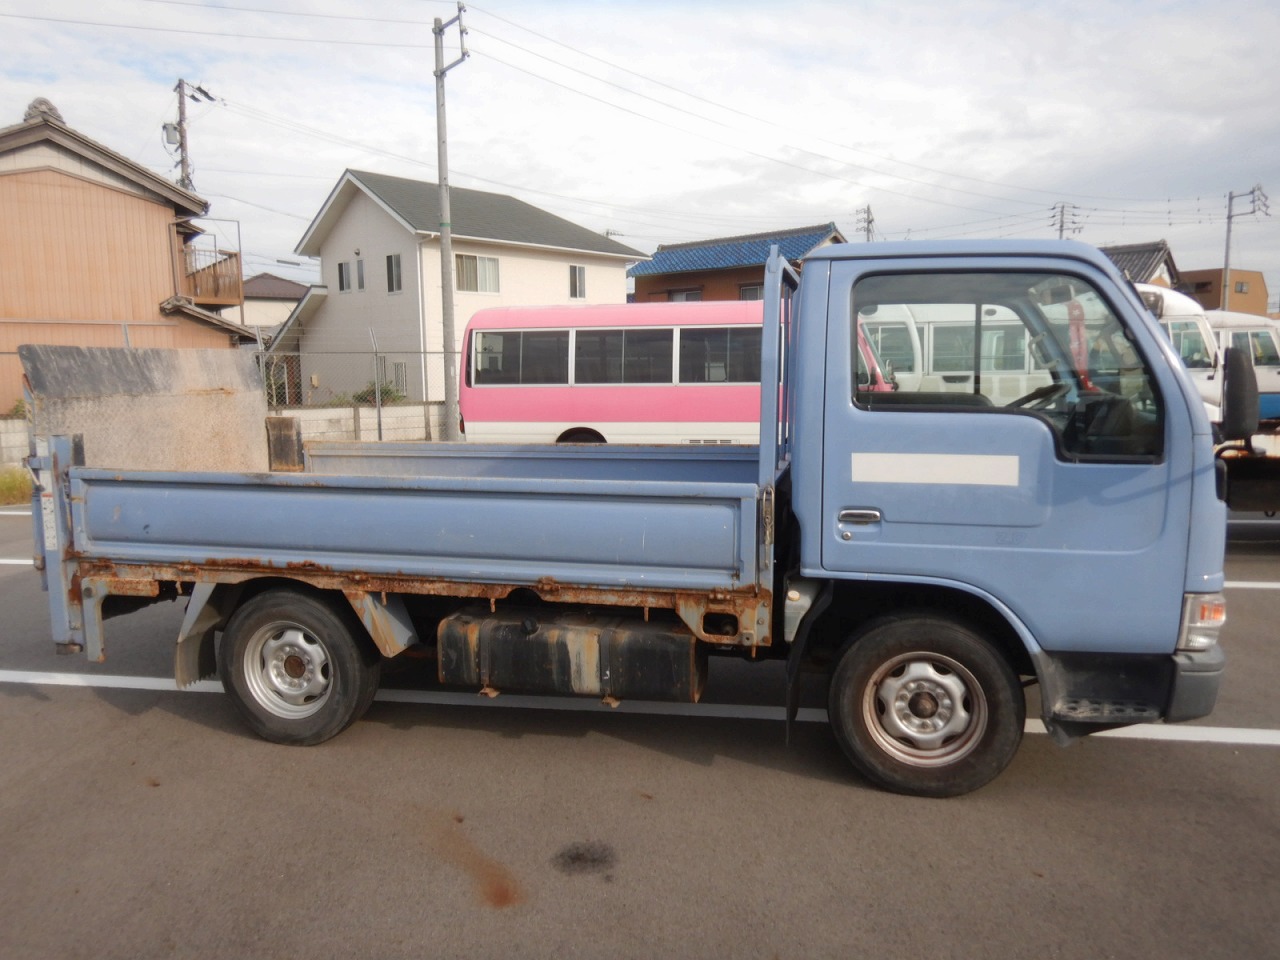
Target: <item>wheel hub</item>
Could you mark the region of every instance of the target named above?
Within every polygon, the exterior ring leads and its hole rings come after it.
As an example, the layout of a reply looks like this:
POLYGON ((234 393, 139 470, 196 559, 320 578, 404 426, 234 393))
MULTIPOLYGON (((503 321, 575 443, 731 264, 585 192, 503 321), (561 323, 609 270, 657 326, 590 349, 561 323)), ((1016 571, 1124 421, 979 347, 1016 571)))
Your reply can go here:
POLYGON ((987 715, 976 679, 964 667, 947 657, 921 652, 895 657, 881 667, 866 690, 863 710, 871 732, 883 749, 900 761, 920 766, 953 762, 974 749, 986 728, 987 715))
POLYGON ((263 629, 254 637, 246 654, 247 660, 246 678, 254 698, 265 708, 277 716, 295 719, 311 715, 324 703, 331 689, 331 672, 328 654, 323 644, 314 636, 292 624, 277 624, 263 629))
POLYGON ((919 692, 912 695, 908 701, 908 708, 915 717, 922 719, 930 719, 938 713, 940 706, 938 699, 930 693, 919 692))

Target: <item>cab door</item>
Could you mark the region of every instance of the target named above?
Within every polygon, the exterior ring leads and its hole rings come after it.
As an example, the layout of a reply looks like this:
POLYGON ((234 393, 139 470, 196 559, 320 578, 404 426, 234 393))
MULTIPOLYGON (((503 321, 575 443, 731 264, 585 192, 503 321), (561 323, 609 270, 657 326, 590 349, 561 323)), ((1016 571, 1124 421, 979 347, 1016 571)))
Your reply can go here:
POLYGON ((1086 262, 1040 258, 994 261, 975 258, 940 274, 934 261, 893 260, 891 271, 867 261, 833 261, 828 304, 821 566, 839 576, 950 585, 988 597, 1023 621, 1047 650, 1116 650, 1169 652, 1176 637, 1184 580, 1193 450, 1169 440, 1191 435, 1187 409, 1148 327, 1134 317, 1131 305, 1108 298, 1114 282, 1086 262), (909 310, 918 314, 945 308, 949 317, 966 311, 973 326, 971 363, 949 356, 950 378, 922 390, 869 394, 855 389, 857 326, 909 310), (1010 357, 1010 336, 1021 337, 1038 386, 1023 397, 993 401, 981 386, 1010 357), (983 322, 998 311, 1000 357, 984 356, 983 322), (1078 348, 1082 314, 1089 370, 1078 348), (1007 327, 1010 315, 1022 322, 1022 332, 1007 327))

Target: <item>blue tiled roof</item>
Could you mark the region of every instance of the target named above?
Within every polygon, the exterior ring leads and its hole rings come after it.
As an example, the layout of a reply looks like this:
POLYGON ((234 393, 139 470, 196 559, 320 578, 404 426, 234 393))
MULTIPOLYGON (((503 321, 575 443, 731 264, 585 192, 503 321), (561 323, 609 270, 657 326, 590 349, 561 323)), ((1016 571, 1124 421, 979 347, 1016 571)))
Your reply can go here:
POLYGON ((627 273, 632 277, 726 269, 730 268, 763 265, 767 260, 771 246, 778 245, 781 255, 790 261, 799 260, 816 247, 834 237, 838 241, 843 239, 833 222, 820 225, 783 231, 720 239, 659 246, 649 261, 636 264, 627 273))

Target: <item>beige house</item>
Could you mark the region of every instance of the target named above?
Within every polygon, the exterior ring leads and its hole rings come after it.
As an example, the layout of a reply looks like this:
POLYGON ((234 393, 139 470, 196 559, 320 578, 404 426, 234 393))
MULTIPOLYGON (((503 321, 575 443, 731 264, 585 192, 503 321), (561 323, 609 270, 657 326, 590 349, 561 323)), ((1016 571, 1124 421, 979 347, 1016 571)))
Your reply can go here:
MULTIPOLYGON (((278 369, 289 371, 276 402, 317 406, 350 397, 371 382, 375 368, 397 395, 414 402, 444 400, 439 191, 437 184, 350 169, 344 173, 297 246, 297 254, 320 259, 322 282, 309 290, 271 346, 278 369)), ((455 187, 451 191, 451 235, 454 260, 456 350, 472 313, 493 306, 626 302, 628 264, 645 258, 645 254, 509 196, 455 187)))
POLYGON ((1233 267, 1230 271, 1231 282, 1229 290, 1223 291, 1223 268, 1186 271, 1183 276, 1191 288, 1191 295, 1206 309, 1227 309, 1231 311, 1268 316, 1269 294, 1264 274, 1259 271, 1238 269, 1233 267))
POLYGON ((207 212, 206 201, 68 127, 50 102, 39 98, 28 107, 23 122, 0 130, 0 387, 0 415, 8 411, 21 396, 21 372, 15 349, 22 343, 149 347, 233 347, 252 336, 210 312, 217 307, 241 303, 240 255, 201 246, 201 232, 191 221, 207 212))
POLYGON ((243 285, 243 305, 228 306, 220 311, 220 315, 226 320, 259 330, 266 336, 275 332, 287 319, 308 291, 307 285, 264 272, 245 279, 243 285))

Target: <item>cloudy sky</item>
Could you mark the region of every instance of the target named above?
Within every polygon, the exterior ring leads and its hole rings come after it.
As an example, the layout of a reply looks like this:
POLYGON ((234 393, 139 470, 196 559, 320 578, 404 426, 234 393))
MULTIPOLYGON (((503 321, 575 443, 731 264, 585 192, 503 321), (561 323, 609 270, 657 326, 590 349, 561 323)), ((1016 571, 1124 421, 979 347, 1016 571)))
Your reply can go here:
MULTIPOLYGON (((1180 269, 1222 267, 1229 195, 1261 187, 1276 194, 1276 215, 1250 214, 1250 198, 1235 201, 1231 266, 1266 272, 1273 310, 1280 294, 1280 6, 1272 0, 1056 0, 869 0, 762 2, 755 0, 486 0, 463 13, 469 57, 447 74, 449 166, 454 185, 512 194, 643 251, 668 243, 834 221, 850 238, 862 239, 869 207, 875 238, 1050 237, 1064 231, 1094 245, 1168 240, 1180 269)), ((0 0, 0 126, 18 122, 33 97, 48 97, 72 127, 158 172, 176 178, 174 150, 163 143, 162 124, 176 120, 176 81, 198 84, 214 99, 187 104, 195 190, 211 202, 212 228, 240 241, 249 273, 268 271, 306 281, 317 273, 292 250, 345 167, 437 179, 432 19, 454 17, 458 4, 433 0, 0 0)), ((446 60, 459 57, 457 26, 447 31, 446 60)))

